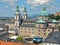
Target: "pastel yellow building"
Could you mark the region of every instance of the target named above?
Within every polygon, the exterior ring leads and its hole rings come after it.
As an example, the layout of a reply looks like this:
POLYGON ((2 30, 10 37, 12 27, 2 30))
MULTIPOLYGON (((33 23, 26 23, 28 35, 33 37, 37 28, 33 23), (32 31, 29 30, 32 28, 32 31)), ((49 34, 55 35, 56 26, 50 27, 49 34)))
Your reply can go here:
POLYGON ((60 16, 60 12, 57 12, 53 15, 56 16, 60 16))

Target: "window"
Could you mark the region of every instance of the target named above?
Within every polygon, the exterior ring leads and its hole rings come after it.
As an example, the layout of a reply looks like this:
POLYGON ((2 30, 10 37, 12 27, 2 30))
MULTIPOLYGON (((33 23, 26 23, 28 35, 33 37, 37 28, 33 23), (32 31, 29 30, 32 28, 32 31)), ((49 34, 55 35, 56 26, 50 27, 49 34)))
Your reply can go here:
POLYGON ((33 31, 33 33, 34 33, 34 32, 33 31))
POLYGON ((37 34, 40 35, 40 34, 41 33, 37 34))
POLYGON ((21 27, 21 29, 22 29, 22 28, 21 27))
POLYGON ((44 34, 45 36, 45 33, 44 34))
POLYGON ((49 32, 51 31, 49 30, 48 30, 49 32))
POLYGON ((39 32, 41 31, 39 30, 38 30, 39 32))
POLYGON ((34 30, 33 28, 32 30, 34 30))
POLYGON ((30 31, 30 28, 29 29, 30 31))
POLYGON ((25 30, 25 32, 26 32, 26 31, 25 30))
POLYGON ((44 33, 46 30, 43 30, 44 33))
POLYGON ((40 28, 40 25, 39 26, 40 28))
POLYGON ((21 30, 21 32, 22 32, 22 31, 21 30))
POLYGON ((31 31, 27 32, 30 33, 30 32, 31 31))
POLYGON ((19 21, 16 21, 15 24, 15 26, 19 26, 19 21))

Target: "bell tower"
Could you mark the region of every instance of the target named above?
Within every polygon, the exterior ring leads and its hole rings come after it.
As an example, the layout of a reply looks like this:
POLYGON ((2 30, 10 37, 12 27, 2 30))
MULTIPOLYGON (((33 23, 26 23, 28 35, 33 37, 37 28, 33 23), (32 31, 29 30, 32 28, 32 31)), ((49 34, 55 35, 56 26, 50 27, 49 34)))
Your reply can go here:
POLYGON ((16 35, 18 35, 20 24, 21 22, 20 21, 21 15, 20 14, 19 7, 17 5, 15 16, 15 29, 16 35))
POLYGON ((24 6, 23 14, 22 18, 25 19, 27 19, 27 11, 25 7, 24 6))

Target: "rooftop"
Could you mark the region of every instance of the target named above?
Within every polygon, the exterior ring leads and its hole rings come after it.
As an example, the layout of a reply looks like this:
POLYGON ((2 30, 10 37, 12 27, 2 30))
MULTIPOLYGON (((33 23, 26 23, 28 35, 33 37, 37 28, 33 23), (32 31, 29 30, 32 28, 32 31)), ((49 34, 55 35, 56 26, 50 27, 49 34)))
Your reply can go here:
POLYGON ((31 28, 36 26, 33 24, 22 24, 21 27, 31 27, 31 28))
POLYGON ((44 7, 42 11, 41 11, 39 16, 48 16, 49 14, 47 10, 46 11, 46 7, 44 7))
POLYGON ((51 32, 45 40, 45 41, 43 42, 48 43, 60 44, 60 32, 54 31, 56 32, 51 32))

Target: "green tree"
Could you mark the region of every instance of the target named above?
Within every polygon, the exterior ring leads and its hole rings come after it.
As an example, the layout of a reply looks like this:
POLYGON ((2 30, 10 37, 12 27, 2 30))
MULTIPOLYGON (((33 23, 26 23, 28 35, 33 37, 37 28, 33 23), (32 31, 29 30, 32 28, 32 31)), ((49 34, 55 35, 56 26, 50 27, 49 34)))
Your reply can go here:
POLYGON ((23 41, 23 36, 20 36, 16 38, 16 40, 23 41))
POLYGON ((51 14, 48 16, 52 19, 59 20, 60 18, 60 16, 59 15, 55 16, 53 15, 55 14, 51 14))

